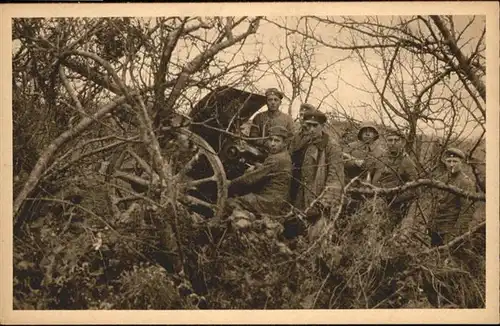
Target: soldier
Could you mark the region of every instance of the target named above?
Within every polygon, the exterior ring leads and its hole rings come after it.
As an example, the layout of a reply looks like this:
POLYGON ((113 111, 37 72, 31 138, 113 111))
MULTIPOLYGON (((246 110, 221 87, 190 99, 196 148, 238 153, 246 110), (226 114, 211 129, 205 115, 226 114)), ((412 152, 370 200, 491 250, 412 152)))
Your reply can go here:
POLYGON ((361 125, 357 135, 358 140, 348 144, 346 152, 351 156, 351 159, 346 160, 345 163, 347 178, 351 179, 359 175, 363 181, 371 182, 376 169, 379 165, 381 157, 386 154, 379 141, 379 132, 376 126, 371 123, 365 123, 361 125))
POLYGON ((295 159, 299 161, 295 166, 301 166, 298 175, 300 180, 294 202, 294 206, 298 209, 303 211, 308 209, 308 217, 313 226, 309 230, 309 239, 313 238, 325 223, 325 219, 319 220, 320 214, 317 207, 309 207, 316 198, 325 190, 325 194, 319 201, 320 207, 329 207, 332 209, 339 205, 341 196, 344 179, 344 173, 341 149, 339 144, 335 142, 322 130, 327 118, 322 112, 316 110, 304 113, 304 134, 295 136, 290 147, 290 149, 295 159))
POLYGON ((304 153, 305 147, 304 145, 309 141, 309 130, 306 125, 304 121, 304 114, 311 112, 316 111, 316 109, 313 105, 306 103, 302 103, 300 107, 298 121, 299 125, 296 129, 292 140, 290 145, 290 149, 292 160, 293 165, 292 178, 292 184, 290 193, 290 197, 293 203, 294 199, 295 200, 299 186, 300 176, 300 172, 302 161, 302 157, 304 153), (292 150, 292 148, 299 149, 297 150, 292 150))
MULTIPOLYGON (((365 123, 361 125, 357 135, 358 140, 348 144, 346 150, 344 150, 344 157, 346 184, 355 177, 359 177, 358 180, 370 183, 376 169, 379 165, 381 158, 385 153, 379 141, 379 132, 376 126, 371 123, 365 123)), ((356 212, 364 201, 365 197, 359 194, 351 194, 345 208, 346 215, 350 215, 356 212)))
MULTIPOLYGON (((442 190, 436 190, 436 195, 432 197, 435 200, 431 217, 431 222, 430 233, 432 246, 439 246, 446 243, 455 237, 467 231, 471 222, 474 209, 472 201, 464 197, 442 190)), ((438 178, 439 180, 462 189, 469 192, 475 192, 475 186, 471 179, 462 171, 462 165, 466 155, 461 150, 454 148, 448 148, 444 153, 444 161, 447 171, 438 178)))
MULTIPOLYGON (((250 130, 249 137, 253 138, 266 137, 268 136, 268 130, 274 126, 281 126, 288 130, 290 133, 293 132, 293 119, 288 115, 279 110, 283 96, 283 93, 274 88, 266 89, 267 104, 268 110, 257 114, 254 118, 250 130)), ((261 146, 265 144, 265 140, 260 140, 255 143, 261 146)))
MULTIPOLYGON (((418 172, 416 166, 409 156, 404 150, 404 143, 403 138, 397 131, 390 131, 386 137, 387 147, 388 151, 383 157, 373 177, 372 182, 374 185, 385 188, 390 188, 400 186, 407 182, 416 180, 418 177, 418 172)), ((394 227, 399 224, 406 214, 411 200, 415 197, 415 191, 408 191, 389 196, 387 200, 392 221, 391 226, 394 227)))
POLYGON ((304 115, 306 112, 310 112, 316 110, 316 109, 313 105, 306 103, 302 103, 300 106, 299 110, 299 114, 295 122, 294 129, 294 133, 296 134, 302 132, 304 128, 303 129, 304 121, 304 115))
POLYGON ((289 199, 288 192, 290 185, 292 164, 289 152, 286 150, 290 136, 290 132, 282 126, 274 126, 269 129, 267 143, 269 154, 263 163, 256 168, 231 181, 230 187, 247 188, 255 188, 255 191, 238 197, 228 199, 228 209, 240 208, 255 213, 259 214, 280 215, 287 206, 289 199))

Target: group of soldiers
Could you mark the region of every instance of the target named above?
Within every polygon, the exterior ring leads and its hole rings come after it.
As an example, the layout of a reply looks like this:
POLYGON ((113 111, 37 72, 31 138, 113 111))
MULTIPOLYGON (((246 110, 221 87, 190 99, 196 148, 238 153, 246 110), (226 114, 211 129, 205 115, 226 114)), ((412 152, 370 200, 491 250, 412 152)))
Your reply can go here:
MULTIPOLYGON (((419 178, 419 172, 416 165, 404 149, 404 136, 392 130, 382 136, 375 124, 362 124, 358 131, 357 140, 344 146, 325 131, 326 115, 312 105, 305 103, 301 104, 297 123, 279 109, 284 94, 275 87, 264 92, 267 98, 267 110, 256 115, 252 122, 249 137, 267 148, 267 156, 264 162, 251 167, 241 176, 230 181, 230 187, 253 189, 250 192, 228 199, 227 210, 241 209, 261 215, 281 216, 292 210, 303 212, 309 223, 309 237, 317 231, 328 217, 324 210, 331 212, 339 210, 346 185, 354 182, 371 185, 382 188, 398 187, 419 178)), ((468 228, 471 219, 472 203, 465 198, 453 193, 440 190, 434 195, 428 231, 431 239, 431 245, 436 246, 442 245, 468 228)), ((449 148, 444 152, 443 159, 445 170, 437 179, 474 193, 475 185, 461 169, 466 157, 460 149, 449 148)), ((393 225, 397 225, 404 218, 413 199, 419 195, 419 189, 412 189, 385 197, 393 225)), ((346 212, 355 212, 363 202, 363 195, 352 194, 346 212)))

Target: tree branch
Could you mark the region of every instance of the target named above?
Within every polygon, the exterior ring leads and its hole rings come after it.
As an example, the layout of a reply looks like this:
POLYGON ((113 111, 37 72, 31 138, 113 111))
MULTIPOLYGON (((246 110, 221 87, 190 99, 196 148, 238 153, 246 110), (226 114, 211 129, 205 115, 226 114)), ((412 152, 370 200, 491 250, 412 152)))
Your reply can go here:
POLYGON ((468 61, 458 47, 450 32, 446 27, 440 17, 435 15, 431 15, 431 18, 443 36, 445 41, 449 48, 451 52, 455 57, 458 60, 459 66, 476 89, 479 93, 484 102, 486 100, 486 89, 484 84, 472 70, 470 64, 469 66, 468 61))
POLYGON ((197 56, 191 61, 184 66, 173 87, 163 109, 159 112, 159 116, 168 114, 179 97, 188 80, 190 75, 197 71, 203 64, 203 63, 212 58, 219 52, 243 40, 251 34, 255 33, 258 27, 258 24, 261 18, 259 17, 251 21, 247 30, 243 33, 230 39, 227 39, 213 45, 208 49, 197 56))
POLYGON ((363 194, 382 194, 389 195, 394 194, 405 191, 411 189, 423 186, 429 186, 429 187, 447 191, 468 199, 478 201, 486 201, 485 194, 479 193, 474 193, 468 192, 462 189, 452 185, 445 183, 441 181, 429 179, 420 179, 415 181, 409 182, 401 186, 389 188, 381 188, 365 183, 360 183, 367 188, 350 188, 347 192, 363 194))
POLYGON ((120 105, 126 102, 126 98, 124 95, 113 100, 90 117, 85 117, 74 127, 64 132, 49 145, 41 155, 32 171, 22 189, 14 201, 13 207, 14 221, 14 225, 17 221, 17 214, 22 204, 28 196, 36 187, 40 179, 40 177, 58 149, 63 145, 80 134, 85 130, 89 128, 93 123, 101 118, 106 114, 110 112, 120 105))

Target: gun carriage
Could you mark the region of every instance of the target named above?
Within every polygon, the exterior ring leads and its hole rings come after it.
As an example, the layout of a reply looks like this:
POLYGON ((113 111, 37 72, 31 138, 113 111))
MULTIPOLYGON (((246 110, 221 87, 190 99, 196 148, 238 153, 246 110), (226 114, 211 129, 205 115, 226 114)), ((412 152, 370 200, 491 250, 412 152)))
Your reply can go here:
POLYGON ((169 122, 157 135, 163 160, 160 164, 170 177, 163 181, 158 172, 158 164, 154 164, 152 149, 141 142, 129 142, 112 155, 107 171, 107 181, 112 184, 112 205, 115 214, 128 215, 135 210, 155 210, 169 199, 180 203, 189 210, 205 217, 217 217, 221 215, 227 196, 227 185, 228 181, 242 174, 249 165, 265 160, 265 152, 243 133, 242 127, 266 102, 265 96, 229 87, 221 87, 208 94, 192 108, 188 116, 176 115, 169 122))

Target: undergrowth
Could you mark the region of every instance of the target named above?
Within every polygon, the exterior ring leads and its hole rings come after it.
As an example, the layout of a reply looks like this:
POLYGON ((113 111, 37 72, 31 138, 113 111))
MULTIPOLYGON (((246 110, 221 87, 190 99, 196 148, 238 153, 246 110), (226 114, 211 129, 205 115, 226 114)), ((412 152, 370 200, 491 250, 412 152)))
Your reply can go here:
POLYGON ((32 208, 26 222, 14 232, 14 309, 290 309, 311 308, 315 309, 400 308, 426 308, 435 307, 480 308, 485 306, 485 240, 483 227, 452 247, 434 250, 409 235, 425 228, 416 216, 416 208, 410 209, 410 217, 399 226, 392 225, 383 201, 370 199, 353 215, 340 214, 336 221, 328 221, 316 240, 310 241, 305 233, 289 240, 283 237, 283 220, 256 216, 240 211, 219 223, 211 223, 178 207, 176 231, 180 238, 173 237, 171 212, 144 213, 123 221, 116 220, 106 203, 106 185, 98 180, 77 183, 73 179, 73 193, 85 194, 79 203, 68 201, 68 192, 56 194, 32 208))

